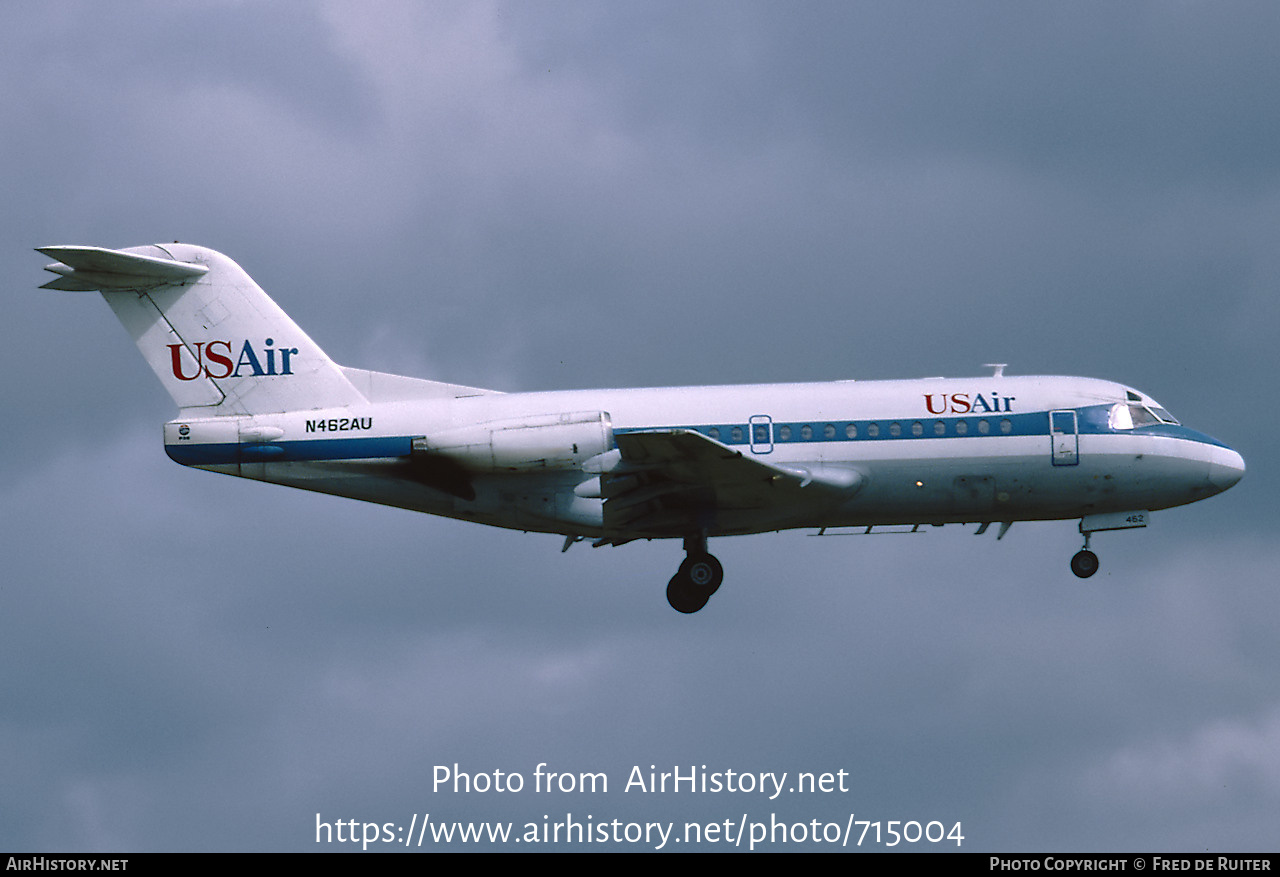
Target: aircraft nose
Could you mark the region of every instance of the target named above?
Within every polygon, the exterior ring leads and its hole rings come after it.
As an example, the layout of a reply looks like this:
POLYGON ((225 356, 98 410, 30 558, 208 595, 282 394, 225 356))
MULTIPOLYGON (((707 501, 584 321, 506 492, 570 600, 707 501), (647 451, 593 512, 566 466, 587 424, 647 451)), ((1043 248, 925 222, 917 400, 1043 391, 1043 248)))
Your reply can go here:
POLYGON ((1224 491, 1240 481, 1245 471, 1245 464, 1241 455, 1230 448, 1218 447, 1211 458, 1209 470, 1209 482, 1219 491, 1224 491))

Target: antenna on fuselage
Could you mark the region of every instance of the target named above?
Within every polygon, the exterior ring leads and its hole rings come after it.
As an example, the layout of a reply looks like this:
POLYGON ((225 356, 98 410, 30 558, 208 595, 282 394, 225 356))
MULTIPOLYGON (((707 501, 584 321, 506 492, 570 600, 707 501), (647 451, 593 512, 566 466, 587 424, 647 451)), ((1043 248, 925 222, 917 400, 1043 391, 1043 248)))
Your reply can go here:
POLYGON ((989 367, 994 369, 992 377, 1002 377, 1004 373, 1004 370, 1007 365, 1006 363, 988 363, 983 365, 983 367, 989 367))

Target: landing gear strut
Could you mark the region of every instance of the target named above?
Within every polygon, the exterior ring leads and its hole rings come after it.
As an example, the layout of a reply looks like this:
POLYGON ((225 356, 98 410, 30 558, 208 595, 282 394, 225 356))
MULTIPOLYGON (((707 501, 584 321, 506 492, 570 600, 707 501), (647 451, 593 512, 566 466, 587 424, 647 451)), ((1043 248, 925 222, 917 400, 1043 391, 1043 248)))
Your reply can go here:
POLYGON ((715 557, 707 552, 706 535, 685 537, 684 543, 686 557, 667 586, 667 598, 670 605, 679 612, 689 614, 699 611, 719 587, 723 579, 723 567, 715 557))
POLYGON ((1089 549, 1090 532, 1084 532, 1085 546, 1071 558, 1070 567, 1073 573, 1080 578, 1089 578, 1099 570, 1100 562, 1096 554, 1089 549))

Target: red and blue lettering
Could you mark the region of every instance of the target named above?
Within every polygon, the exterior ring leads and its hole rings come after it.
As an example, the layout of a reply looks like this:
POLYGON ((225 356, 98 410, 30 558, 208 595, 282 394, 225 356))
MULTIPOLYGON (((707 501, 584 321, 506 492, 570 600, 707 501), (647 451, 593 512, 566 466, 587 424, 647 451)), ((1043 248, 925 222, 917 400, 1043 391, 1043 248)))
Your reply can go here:
POLYGON ((947 414, 957 414, 1011 412, 1011 406, 1016 397, 1002 397, 995 391, 986 396, 980 393, 924 394, 926 409, 930 414, 938 415, 947 414))
POLYGON ((256 349, 250 340, 244 340, 234 361, 232 342, 225 340, 217 340, 194 343, 195 372, 188 374, 184 364, 183 350, 187 351, 189 361, 192 348, 182 344, 170 344, 172 373, 177 380, 190 381, 202 377, 213 379, 248 377, 283 376, 293 375, 291 357, 299 353, 298 348, 275 348, 273 338, 266 338, 261 350, 256 349))

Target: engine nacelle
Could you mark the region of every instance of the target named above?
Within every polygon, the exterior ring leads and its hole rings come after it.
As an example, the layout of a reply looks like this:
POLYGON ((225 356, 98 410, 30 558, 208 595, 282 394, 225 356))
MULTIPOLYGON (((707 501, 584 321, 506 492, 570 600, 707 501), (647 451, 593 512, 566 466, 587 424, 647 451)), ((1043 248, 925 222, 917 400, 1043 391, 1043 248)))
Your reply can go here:
POLYGON ((432 434, 413 440, 414 454, 431 454, 445 456, 473 471, 524 471, 550 469, 577 469, 587 460, 610 449, 614 445, 610 417, 606 412, 595 411, 544 415, 488 422, 432 434))

